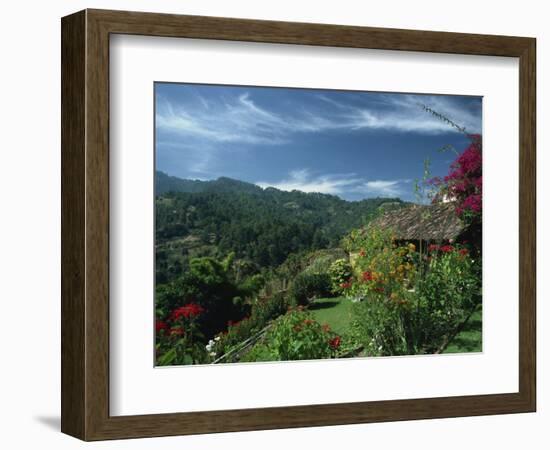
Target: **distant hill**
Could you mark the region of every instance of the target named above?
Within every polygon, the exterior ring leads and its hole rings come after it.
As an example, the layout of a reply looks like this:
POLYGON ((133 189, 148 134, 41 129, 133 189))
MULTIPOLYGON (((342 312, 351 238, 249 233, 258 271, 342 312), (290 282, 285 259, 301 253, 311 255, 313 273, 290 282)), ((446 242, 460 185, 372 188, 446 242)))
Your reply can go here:
POLYGON ((170 192, 184 192, 188 193, 207 192, 238 192, 257 193, 264 190, 257 185, 225 177, 221 177, 215 180, 206 181, 185 179, 177 178, 179 177, 170 176, 163 172, 157 170, 155 178, 155 192, 157 196, 170 192))
POLYGON ((157 279, 162 283, 180 271, 190 256, 223 256, 233 251, 237 258, 247 261, 258 269, 279 266, 292 253, 337 247, 341 238, 352 229, 367 223, 381 212, 408 204, 397 198, 373 198, 350 202, 333 195, 295 191, 289 192, 271 188, 265 189, 250 183, 223 177, 212 181, 187 180, 169 176, 161 172, 156 173, 156 225, 157 279))

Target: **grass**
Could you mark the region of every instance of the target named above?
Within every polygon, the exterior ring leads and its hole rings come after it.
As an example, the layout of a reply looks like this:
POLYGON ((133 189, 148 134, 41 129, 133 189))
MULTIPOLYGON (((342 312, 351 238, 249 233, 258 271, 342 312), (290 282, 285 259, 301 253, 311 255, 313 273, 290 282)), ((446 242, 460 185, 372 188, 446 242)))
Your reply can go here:
MULTIPOLYGON (((350 323, 352 302, 344 297, 338 297, 336 298, 324 298, 315 300, 310 306, 309 310, 313 315, 315 320, 322 324, 328 324, 335 333, 342 334, 346 331, 350 323)), ((451 342, 444 351, 444 353, 457 353, 478 352, 482 352, 482 313, 481 308, 472 314, 470 318, 462 330, 451 342)))
MULTIPOLYGON (((322 324, 328 324, 335 333, 342 334, 348 329, 351 317, 351 310, 352 302, 344 297, 338 297, 336 298, 324 298, 315 300, 310 306, 309 310, 317 321, 322 324)), ((452 341, 443 352, 445 353, 457 353, 478 352, 482 352, 482 313, 481 308, 474 312, 462 330, 452 341)))
POLYGON ((308 308, 313 315, 315 320, 322 324, 328 324, 335 333, 342 334, 347 330, 351 317, 351 308, 352 304, 350 300, 343 297, 338 297, 334 298, 324 298, 315 300, 308 308))
POLYGON ((450 343, 443 353, 455 353, 478 352, 482 352, 482 313, 481 308, 474 312, 462 330, 450 343))

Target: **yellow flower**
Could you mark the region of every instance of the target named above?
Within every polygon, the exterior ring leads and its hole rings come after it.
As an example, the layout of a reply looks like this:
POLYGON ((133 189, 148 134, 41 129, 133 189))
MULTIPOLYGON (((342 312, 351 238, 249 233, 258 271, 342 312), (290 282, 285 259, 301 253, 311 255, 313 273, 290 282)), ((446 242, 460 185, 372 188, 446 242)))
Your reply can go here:
POLYGON ((414 252, 416 250, 416 246, 412 243, 411 242, 408 246, 409 250, 412 252, 414 252))

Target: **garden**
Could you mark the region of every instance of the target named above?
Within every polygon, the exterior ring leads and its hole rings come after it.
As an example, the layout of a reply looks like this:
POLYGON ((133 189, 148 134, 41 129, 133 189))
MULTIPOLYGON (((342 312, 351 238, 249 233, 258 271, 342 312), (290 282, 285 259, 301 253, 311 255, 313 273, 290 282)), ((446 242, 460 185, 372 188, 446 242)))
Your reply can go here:
POLYGON ((447 177, 424 179, 423 186, 430 189, 431 204, 400 205, 396 210, 380 211, 380 218, 372 217, 362 226, 351 230, 341 238, 338 247, 291 253, 280 266, 259 271, 231 253, 221 260, 213 256, 190 257, 187 271, 169 283, 158 284, 156 294, 156 365, 172 365, 301 360, 333 358, 414 355, 481 351, 481 186, 481 137, 472 135, 471 144, 452 162, 447 177), (408 215, 415 233, 398 230, 408 215), (391 217, 400 219, 392 226, 391 217), (421 223, 427 223, 427 229, 422 231, 421 223))

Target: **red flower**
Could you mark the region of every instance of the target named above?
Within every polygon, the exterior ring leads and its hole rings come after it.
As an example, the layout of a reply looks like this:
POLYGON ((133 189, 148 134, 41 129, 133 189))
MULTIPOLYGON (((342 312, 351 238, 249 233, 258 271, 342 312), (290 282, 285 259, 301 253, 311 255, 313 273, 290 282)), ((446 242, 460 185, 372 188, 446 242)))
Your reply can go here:
POLYGON ((445 246, 441 246, 440 250, 445 253, 449 253, 453 251, 454 249, 454 247, 450 245, 443 245, 445 246))
POLYGON ((435 244, 432 244, 428 246, 428 251, 430 251, 430 252, 439 250, 439 246, 435 244))
POLYGON ((459 251, 460 255, 465 256, 469 254, 467 253, 469 253, 467 249, 462 249, 459 251))
POLYGON ((160 320, 156 320, 155 325, 155 330, 157 334, 162 330, 166 331, 168 330, 168 326, 165 322, 160 320))
POLYGON ((323 331, 328 332, 330 331, 330 325, 328 324, 323 324, 322 327, 323 331))
POLYGON ((372 273, 369 271, 365 271, 363 274, 363 280, 366 281, 371 281, 373 280, 372 273))
POLYGON ((329 346, 333 349, 338 349, 341 343, 341 339, 340 336, 336 336, 330 340, 329 341, 329 346))
POLYGON ((359 253, 360 256, 362 257, 366 256, 366 252, 363 250, 362 249, 359 253))
POLYGON ((380 287, 376 287, 374 290, 377 292, 382 293, 384 293, 384 288, 380 287))
POLYGON ((171 317, 173 321, 175 321, 182 317, 189 319, 197 316, 204 312, 204 308, 199 305, 195 303, 190 303, 185 305, 174 310, 171 317))
POLYGON ((350 281, 342 283, 341 282, 340 287, 343 289, 349 289, 351 286, 352 285, 350 281))
POLYGON ((182 336, 185 332, 184 328, 182 327, 174 327, 170 329, 170 335, 173 336, 182 336))

